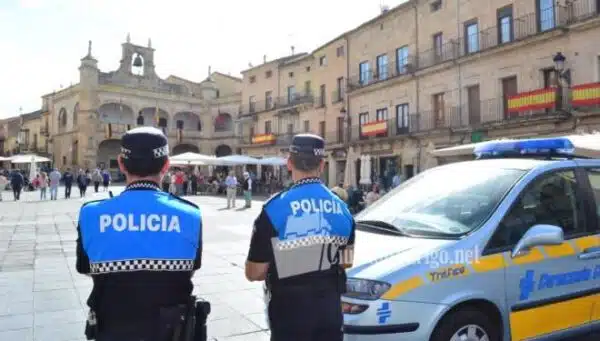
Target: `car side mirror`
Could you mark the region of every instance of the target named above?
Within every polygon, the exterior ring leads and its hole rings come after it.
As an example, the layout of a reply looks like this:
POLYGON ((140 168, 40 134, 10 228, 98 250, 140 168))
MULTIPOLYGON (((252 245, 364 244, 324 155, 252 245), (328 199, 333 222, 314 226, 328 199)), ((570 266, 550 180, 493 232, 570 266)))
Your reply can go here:
POLYGON ((511 256, 513 258, 527 254, 532 247, 544 245, 561 245, 564 241, 564 234, 562 228, 554 225, 539 224, 531 227, 522 237, 513 249, 511 256))

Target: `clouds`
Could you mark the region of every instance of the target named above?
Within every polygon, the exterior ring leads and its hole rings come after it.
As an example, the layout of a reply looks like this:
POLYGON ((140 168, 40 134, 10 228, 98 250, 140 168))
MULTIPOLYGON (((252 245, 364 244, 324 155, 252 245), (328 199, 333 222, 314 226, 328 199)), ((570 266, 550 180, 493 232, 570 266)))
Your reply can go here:
MULTIPOLYGON (((87 53, 87 40, 93 40, 93 54, 99 61, 100 68, 104 71, 115 70, 120 59, 121 45, 129 31, 133 42, 145 46, 150 37, 156 50, 155 61, 158 74, 163 77, 173 74, 194 80, 206 78, 207 65, 211 65, 212 69, 236 75, 250 63, 259 64, 265 54, 270 60, 289 53, 291 44, 295 46, 297 52, 310 50, 378 14, 379 0, 349 2, 345 0, 305 0, 301 1, 261 0, 246 1, 242 0, 202 1, 194 0, 14 0, 0 2, 0 37, 3 52, 0 56, 0 72, 4 80, 0 94, 0 117, 16 114, 20 105, 27 111, 39 109, 41 95, 78 81, 79 59, 87 53)), ((388 4, 393 6, 403 1, 390 0, 388 4)))

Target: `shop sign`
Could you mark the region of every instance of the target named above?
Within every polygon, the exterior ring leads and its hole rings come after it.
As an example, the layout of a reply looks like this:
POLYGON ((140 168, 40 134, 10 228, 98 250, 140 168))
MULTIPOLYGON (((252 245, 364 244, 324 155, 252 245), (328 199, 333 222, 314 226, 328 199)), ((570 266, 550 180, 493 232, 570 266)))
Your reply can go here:
POLYGON ((598 83, 594 83, 579 85, 572 88, 572 105, 577 106, 587 106, 600 104, 600 82, 598 83))
POLYGON ((275 143, 276 139, 275 135, 273 134, 262 134, 260 135, 255 135, 252 139, 252 144, 271 144, 275 143))
POLYGON ((521 93, 513 96, 508 96, 508 112, 521 112, 544 109, 549 109, 555 107, 557 96, 557 88, 546 88, 528 92, 521 93))
POLYGON ((361 125, 361 132, 363 136, 374 136, 379 134, 386 133, 388 129, 388 122, 386 121, 376 121, 374 122, 366 123, 361 125))

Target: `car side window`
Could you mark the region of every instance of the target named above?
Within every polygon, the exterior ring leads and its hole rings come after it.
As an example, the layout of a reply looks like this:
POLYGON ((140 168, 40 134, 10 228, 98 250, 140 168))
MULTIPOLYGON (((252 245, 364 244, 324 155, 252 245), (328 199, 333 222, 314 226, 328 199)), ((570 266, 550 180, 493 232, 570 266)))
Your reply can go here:
MULTIPOLYGON (((598 221, 600 221, 600 167, 595 169, 587 169, 587 173, 588 177, 592 190, 595 201, 595 210, 598 217, 598 221)), ((600 230, 600 226, 598 225, 588 229, 592 231, 596 231, 600 230)))
POLYGON ((562 228, 566 239, 570 236, 584 231, 585 227, 580 222, 580 204, 576 197, 577 185, 574 171, 562 171, 543 176, 535 180, 522 192, 517 201, 499 225, 487 248, 493 249, 514 246, 522 237, 529 228, 538 224, 554 225, 562 228))

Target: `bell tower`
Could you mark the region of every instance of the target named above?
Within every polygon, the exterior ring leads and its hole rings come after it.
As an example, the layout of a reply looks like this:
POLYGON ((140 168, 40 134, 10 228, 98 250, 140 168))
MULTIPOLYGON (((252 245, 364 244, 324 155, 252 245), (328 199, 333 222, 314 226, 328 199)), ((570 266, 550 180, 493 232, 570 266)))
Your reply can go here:
POLYGON ((119 71, 124 73, 141 76, 145 78, 154 79, 158 78, 155 71, 154 56, 154 50, 151 45, 151 39, 148 40, 148 46, 144 47, 139 45, 132 44, 130 36, 128 33, 125 43, 122 44, 122 57, 120 63, 119 71))

